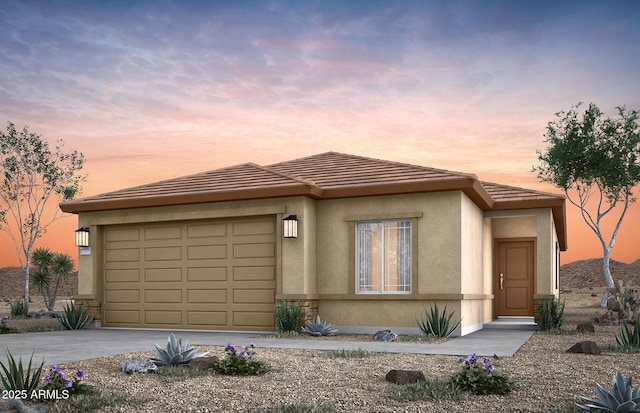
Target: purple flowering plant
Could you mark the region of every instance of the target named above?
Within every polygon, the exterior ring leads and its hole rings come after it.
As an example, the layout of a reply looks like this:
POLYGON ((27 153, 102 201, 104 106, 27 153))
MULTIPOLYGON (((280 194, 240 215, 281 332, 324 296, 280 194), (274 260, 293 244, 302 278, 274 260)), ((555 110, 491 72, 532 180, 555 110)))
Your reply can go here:
POLYGON ((271 370, 271 365, 256 358, 255 344, 250 342, 250 346, 244 346, 240 348, 229 343, 224 347, 225 358, 219 362, 214 368, 217 373, 231 375, 261 375, 271 370))
MULTIPOLYGON (((453 374, 450 379, 451 383, 463 389, 471 392, 475 394, 505 394, 515 389, 515 383, 510 377, 496 371, 496 365, 487 357, 478 357, 474 352, 465 358, 458 357, 457 362, 463 365, 461 371, 453 374)), ((499 358, 494 352, 493 359, 496 360, 499 358)))
POLYGON ((82 369, 78 368, 74 374, 69 374, 65 369, 54 364, 52 364, 50 368, 50 374, 44 377, 44 389, 47 390, 59 390, 57 391, 67 390, 69 395, 85 393, 89 390, 89 386, 83 383, 84 377, 84 373, 82 369))
POLYGON ((10 325, 8 321, 7 321, 10 317, 6 316, 4 317, 0 317, 0 334, 5 334, 14 333, 18 331, 14 328, 10 327, 10 325))

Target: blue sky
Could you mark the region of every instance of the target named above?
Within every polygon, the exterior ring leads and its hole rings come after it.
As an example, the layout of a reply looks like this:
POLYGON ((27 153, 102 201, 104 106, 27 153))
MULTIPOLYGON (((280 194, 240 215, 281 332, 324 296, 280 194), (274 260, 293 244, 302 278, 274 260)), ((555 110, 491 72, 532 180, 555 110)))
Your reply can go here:
MULTIPOLYGON (((544 129, 555 113, 580 101, 593 102, 613 116, 617 105, 640 109, 640 1, 292 1, 208 1, 1 1, 0 20, 0 117, 52 139, 62 137, 68 146, 85 153, 89 178, 84 187, 88 195, 249 161, 266 164, 331 150, 478 174, 481 179, 552 191, 538 182, 530 167, 537 163, 536 150, 544 147, 544 129)), ((626 220, 640 223, 633 214, 626 220)))

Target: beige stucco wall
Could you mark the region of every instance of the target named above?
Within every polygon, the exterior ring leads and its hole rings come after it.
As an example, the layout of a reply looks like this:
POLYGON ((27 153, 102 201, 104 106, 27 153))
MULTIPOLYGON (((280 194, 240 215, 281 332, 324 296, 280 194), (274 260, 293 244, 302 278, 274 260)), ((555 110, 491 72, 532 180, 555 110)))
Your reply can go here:
MULTIPOLYGON (((550 295, 557 295, 558 291, 555 287, 555 279, 557 262, 555 249, 558 240, 551 209, 547 208, 529 209, 507 211, 493 211, 485 212, 484 216, 492 222, 492 240, 498 238, 508 238, 531 237, 536 238, 536 290, 534 298, 548 297, 550 295)), ((487 241, 485 238, 485 246, 487 241)))
POLYGON ((451 192, 393 196, 353 198, 319 201, 317 209, 317 252, 318 294, 351 294, 355 286, 355 278, 349 275, 354 253, 349 251, 355 236, 352 223, 359 220, 416 217, 417 221, 417 240, 419 252, 417 259, 417 294, 460 293, 460 271, 461 265, 460 230, 461 192, 451 192))
POLYGON ((461 236, 460 240, 461 246, 461 292, 465 297, 461 304, 461 313, 462 318, 461 329, 463 335, 481 329, 485 321, 490 321, 492 313, 485 313, 486 302, 491 303, 490 297, 491 289, 487 289, 484 277, 484 267, 485 253, 484 249, 485 227, 483 211, 466 196, 461 196, 461 236))
POLYGON ((550 209, 483 212, 461 191, 325 200, 318 201, 305 197, 298 197, 84 213, 79 215, 79 226, 90 226, 92 254, 79 257, 79 295, 101 299, 101 241, 100 228, 104 225, 238 217, 257 215, 275 215, 279 233, 281 233, 281 219, 288 214, 297 214, 299 221, 299 235, 297 239, 277 238, 277 298, 315 300, 322 318, 336 325, 357 328, 393 327, 397 329, 414 329, 425 308, 434 302, 455 312, 457 320, 462 317, 462 334, 475 331, 492 318, 493 239, 498 238, 521 237, 537 237, 538 294, 558 293, 553 279, 557 263, 554 252, 557 239, 550 209), (358 220, 412 217, 414 236, 414 289, 411 294, 383 295, 356 295, 354 269, 354 223, 358 220))

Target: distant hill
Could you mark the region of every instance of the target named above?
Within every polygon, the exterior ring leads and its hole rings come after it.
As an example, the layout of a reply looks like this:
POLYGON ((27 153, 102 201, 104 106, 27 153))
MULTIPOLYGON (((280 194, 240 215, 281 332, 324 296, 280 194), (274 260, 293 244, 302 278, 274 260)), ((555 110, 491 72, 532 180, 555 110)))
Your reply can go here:
MULTIPOLYGON (((6 267, 0 269, 0 301, 14 301, 23 296, 24 292, 23 286, 24 284, 24 275, 22 269, 18 267, 6 267)), ((77 295, 78 287, 78 273, 74 271, 60 287, 58 291, 58 297, 68 297, 77 295)), ((34 285, 30 282, 30 296, 41 296, 36 289, 34 285)))
MULTIPOLYGON (((590 259, 573 262, 560 267, 560 288, 564 291, 579 288, 604 288, 606 284, 602 272, 602 259, 590 259)), ((23 276, 22 269, 17 267, 0 268, 0 301, 15 300, 23 296, 23 276)), ((611 260, 610 264, 612 274, 615 280, 621 279, 625 280, 631 278, 635 286, 640 286, 640 260, 627 264, 611 260)), ((78 278, 77 272, 74 272, 60 288, 58 297, 69 297, 77 294, 78 278)), ((32 284, 30 289, 31 295, 39 295, 32 284)))
MULTIPOLYGON (((603 273, 603 260, 600 258, 577 261, 561 266, 560 271, 560 286, 561 290, 589 287, 606 287, 606 283, 603 273)), ((615 282, 620 279, 625 280, 632 279, 635 286, 640 286, 640 259, 628 264, 610 260, 610 271, 615 282)))

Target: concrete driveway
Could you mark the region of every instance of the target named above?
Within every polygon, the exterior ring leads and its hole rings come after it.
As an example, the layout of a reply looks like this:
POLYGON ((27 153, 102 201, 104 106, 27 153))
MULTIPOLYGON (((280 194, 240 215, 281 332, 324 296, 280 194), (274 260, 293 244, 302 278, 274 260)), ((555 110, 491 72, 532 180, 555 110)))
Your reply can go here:
MULTIPOLYGON (((237 346, 248 345, 252 342, 259 348, 274 348, 322 350, 357 349, 361 348, 377 352, 448 355, 463 356, 473 353, 483 356, 491 356, 495 353, 502 357, 512 357, 518 350, 532 335, 534 331, 526 330, 484 329, 465 336, 452 338, 442 344, 428 344, 408 342, 373 342, 277 339, 260 337, 262 333, 175 331, 175 335, 189 341, 193 346, 222 346, 230 342, 237 346)), ((136 352, 152 351, 156 343, 165 348, 170 331, 164 330, 99 328, 72 331, 61 331, 0 335, 0 361, 6 363, 7 348, 15 358, 22 357, 23 363, 27 362, 33 353, 33 361, 39 364, 43 357, 46 364, 57 364, 136 352)))

